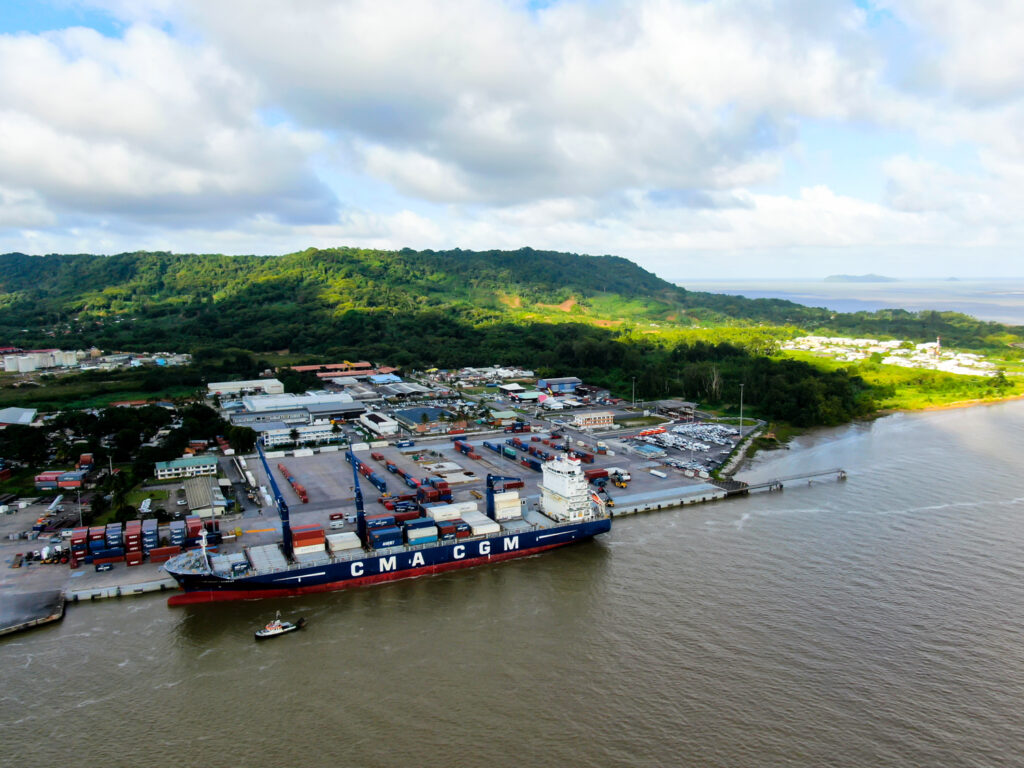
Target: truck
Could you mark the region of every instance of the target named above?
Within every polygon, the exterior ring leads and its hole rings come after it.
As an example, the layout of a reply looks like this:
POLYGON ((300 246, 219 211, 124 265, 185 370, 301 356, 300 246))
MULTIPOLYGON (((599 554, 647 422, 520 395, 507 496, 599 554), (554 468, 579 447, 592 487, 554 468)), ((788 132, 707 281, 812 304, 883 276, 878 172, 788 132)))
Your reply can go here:
POLYGON ((413 440, 409 439, 402 439, 404 440, 399 440, 395 442, 396 447, 401 448, 412 447, 416 444, 413 440))

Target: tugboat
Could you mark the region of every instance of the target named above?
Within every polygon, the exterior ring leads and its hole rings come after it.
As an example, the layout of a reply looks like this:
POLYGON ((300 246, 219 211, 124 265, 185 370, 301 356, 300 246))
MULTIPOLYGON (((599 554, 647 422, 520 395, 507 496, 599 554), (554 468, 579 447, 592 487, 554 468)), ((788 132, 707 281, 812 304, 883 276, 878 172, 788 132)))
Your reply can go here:
POLYGON ((267 639, 301 629, 305 626, 306 620, 302 617, 296 622, 282 621, 280 617, 280 611, 278 611, 274 620, 270 622, 263 628, 255 632, 255 639, 267 639))

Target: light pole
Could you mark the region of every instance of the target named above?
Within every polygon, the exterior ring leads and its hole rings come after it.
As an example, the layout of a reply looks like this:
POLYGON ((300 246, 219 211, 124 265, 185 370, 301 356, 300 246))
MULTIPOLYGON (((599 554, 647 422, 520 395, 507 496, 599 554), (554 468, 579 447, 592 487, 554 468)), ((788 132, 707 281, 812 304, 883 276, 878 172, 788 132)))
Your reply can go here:
POLYGON ((79 515, 79 527, 83 527, 83 522, 81 500, 81 492, 80 487, 77 491, 77 499, 79 515))
POLYGON ((632 406, 635 410, 635 377, 636 376, 632 377, 632 406))

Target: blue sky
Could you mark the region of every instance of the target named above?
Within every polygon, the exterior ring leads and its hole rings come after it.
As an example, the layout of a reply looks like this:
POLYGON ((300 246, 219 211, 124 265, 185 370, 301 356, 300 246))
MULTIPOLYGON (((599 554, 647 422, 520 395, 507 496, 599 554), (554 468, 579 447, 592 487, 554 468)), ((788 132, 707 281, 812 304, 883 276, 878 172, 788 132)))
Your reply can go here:
POLYGON ((109 253, 138 249, 238 253, 282 253, 314 246, 352 245, 385 248, 534 248, 625 256, 666 278, 817 277, 835 273, 875 272, 902 277, 1022 276, 1024 142, 1016 127, 1024 124, 1024 4, 1001 0, 643 0, 632 2, 469 0, 371 2, 367 0, 249 0, 242 15, 233 4, 180 0, 56 0, 32 3, 0 2, 0 251, 109 253))

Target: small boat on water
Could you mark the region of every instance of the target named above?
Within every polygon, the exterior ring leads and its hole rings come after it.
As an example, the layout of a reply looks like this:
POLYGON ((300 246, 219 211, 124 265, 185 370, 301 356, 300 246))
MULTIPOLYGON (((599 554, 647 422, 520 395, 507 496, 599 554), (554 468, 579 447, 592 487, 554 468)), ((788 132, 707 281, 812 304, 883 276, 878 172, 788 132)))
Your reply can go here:
POLYGON ((255 632, 255 639, 266 639, 284 634, 301 629, 305 626, 306 620, 302 617, 294 623, 287 621, 282 621, 280 617, 280 612, 278 611, 275 619, 267 624, 265 627, 255 632))

